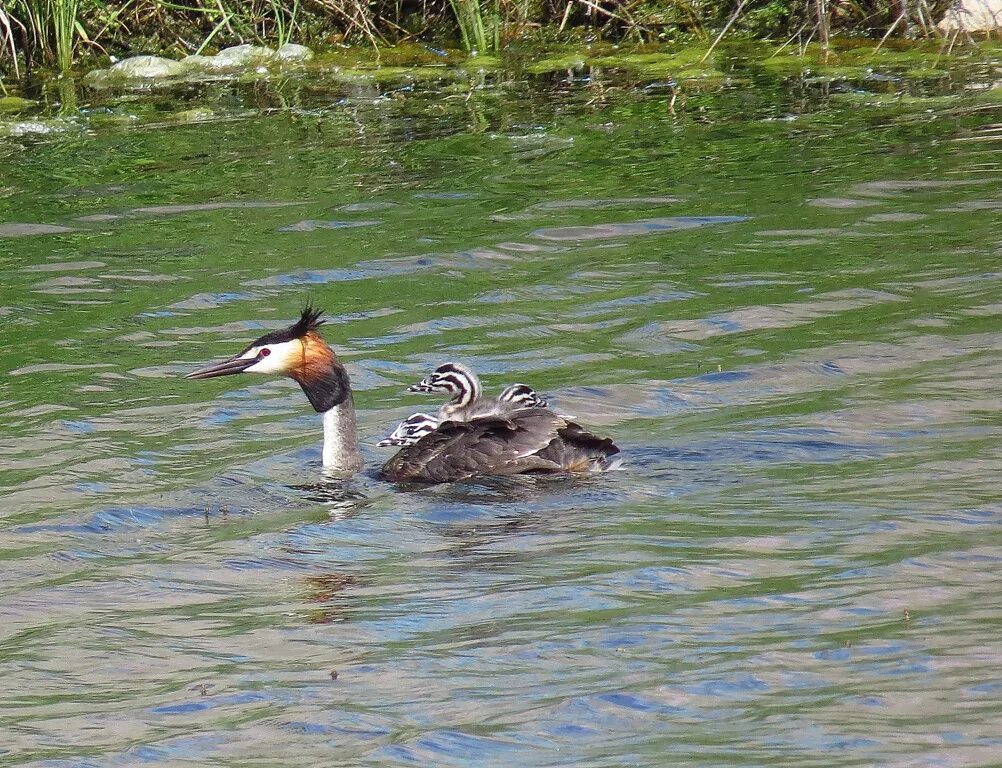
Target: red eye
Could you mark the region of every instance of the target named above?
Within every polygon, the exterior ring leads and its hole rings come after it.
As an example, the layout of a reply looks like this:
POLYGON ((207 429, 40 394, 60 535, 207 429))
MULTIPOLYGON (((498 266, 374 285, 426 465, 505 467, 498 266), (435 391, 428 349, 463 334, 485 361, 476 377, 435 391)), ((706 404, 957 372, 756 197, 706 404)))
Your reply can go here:
POLYGON ((266 357, 271 354, 271 350, 268 348, 262 348, 259 352, 259 357, 266 357))

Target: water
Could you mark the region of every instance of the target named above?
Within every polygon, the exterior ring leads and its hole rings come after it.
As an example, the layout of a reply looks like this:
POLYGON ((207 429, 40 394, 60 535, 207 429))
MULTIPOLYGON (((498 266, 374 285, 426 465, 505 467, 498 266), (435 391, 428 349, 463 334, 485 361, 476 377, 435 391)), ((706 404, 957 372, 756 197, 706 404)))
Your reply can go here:
POLYGON ((102 96, 71 116, 29 115, 56 131, 0 139, 0 409, 0 618, 0 760, 5 766, 260 765, 637 765, 996 765, 1002 744, 999 606, 1002 347, 999 109, 990 102, 991 65, 980 64, 945 81, 784 79, 753 69, 721 88, 691 89, 672 115, 665 87, 625 73, 491 74, 471 82, 460 72, 359 84, 312 78, 102 96), (441 361, 457 358, 477 368, 491 388, 522 380, 625 450, 625 470, 585 479, 520 479, 401 490, 364 473, 345 486, 321 477, 318 422, 295 383, 247 376, 192 383, 179 377, 290 321, 309 297, 331 313, 327 334, 352 375, 368 467, 389 455, 374 442, 429 400, 403 391, 441 361))

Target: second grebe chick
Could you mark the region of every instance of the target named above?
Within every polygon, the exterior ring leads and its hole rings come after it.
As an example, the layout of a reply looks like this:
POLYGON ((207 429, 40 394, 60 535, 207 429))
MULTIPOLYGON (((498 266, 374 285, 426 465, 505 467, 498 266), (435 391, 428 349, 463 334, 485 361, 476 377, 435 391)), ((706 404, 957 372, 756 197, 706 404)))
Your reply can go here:
POLYGON ((526 384, 516 383, 506 387, 496 399, 500 405, 514 409, 521 408, 548 408, 547 400, 526 384))

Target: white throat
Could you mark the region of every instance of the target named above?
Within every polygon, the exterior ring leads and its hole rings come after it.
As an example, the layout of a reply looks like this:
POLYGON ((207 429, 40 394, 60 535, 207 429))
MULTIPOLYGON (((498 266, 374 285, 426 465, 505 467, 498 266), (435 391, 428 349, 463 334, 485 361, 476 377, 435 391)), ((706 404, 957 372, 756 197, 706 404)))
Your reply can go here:
POLYGON ((350 392, 345 400, 322 414, 324 436, 323 451, 323 465, 325 469, 342 472, 355 472, 362 468, 363 462, 359 449, 355 414, 352 396, 350 392))

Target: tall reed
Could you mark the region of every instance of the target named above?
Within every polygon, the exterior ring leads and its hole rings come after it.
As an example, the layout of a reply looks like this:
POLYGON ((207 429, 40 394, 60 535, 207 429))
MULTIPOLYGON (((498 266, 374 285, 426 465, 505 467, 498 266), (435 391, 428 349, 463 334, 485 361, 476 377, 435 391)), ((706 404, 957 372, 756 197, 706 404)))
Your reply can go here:
POLYGON ((483 6, 480 0, 448 0, 458 27, 462 44, 465 50, 484 54, 496 52, 500 47, 501 15, 498 0, 483 0, 483 6))
POLYGON ((61 72, 67 72, 71 70, 73 62, 73 53, 77 28, 77 16, 79 5, 79 0, 42 0, 42 4, 49 6, 51 22, 54 33, 57 64, 61 72))
MULTIPOLYGON (((13 65, 13 69, 15 76, 19 76, 18 57, 17 45, 15 39, 15 28, 23 29, 23 25, 15 18, 8 14, 3 7, 0 7, 0 62, 9 50, 13 65)), ((6 93, 1 76, 0 78, 0 93, 6 93)), ((0 70, 0 75, 2 75, 2 70, 0 70)))
POLYGON ((293 0, 290 8, 286 11, 284 0, 269 0, 274 22, 275 44, 279 47, 291 42, 297 23, 300 7, 300 0, 293 0))
MULTIPOLYGON (((29 61, 37 53, 42 60, 53 63, 64 73, 72 68, 77 33, 81 26, 78 17, 80 0, 11 0, 9 13, 4 15, 10 28, 14 20, 22 33, 21 38, 30 50, 21 51, 29 61)), ((15 39, 12 33, 9 39, 15 39)))

